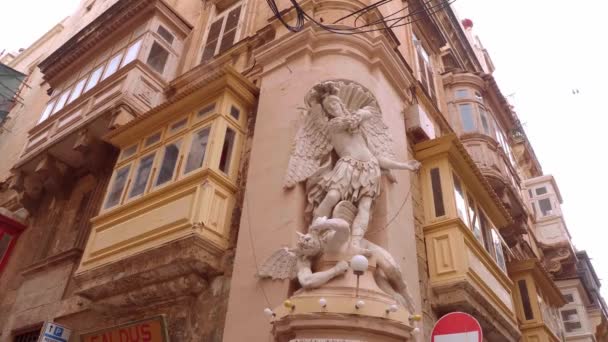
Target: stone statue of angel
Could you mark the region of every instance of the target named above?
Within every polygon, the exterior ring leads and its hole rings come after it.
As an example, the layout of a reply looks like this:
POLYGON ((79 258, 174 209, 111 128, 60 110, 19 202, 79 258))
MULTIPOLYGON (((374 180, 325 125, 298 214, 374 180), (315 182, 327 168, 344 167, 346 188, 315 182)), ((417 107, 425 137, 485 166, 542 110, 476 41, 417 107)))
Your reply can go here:
POLYGON ((315 220, 309 228, 309 232, 305 234, 298 233, 298 241, 295 249, 290 249, 286 247, 280 249, 271 255, 260 268, 258 276, 262 278, 283 279, 293 279, 297 278, 302 287, 308 289, 317 288, 323 285, 335 277, 344 274, 349 268, 347 261, 341 261, 328 270, 312 273, 312 263, 315 257, 326 251, 337 248, 349 238, 350 228, 346 221, 339 219, 328 219, 324 217, 320 217, 315 220))
POLYGON ((380 194, 381 176, 383 170, 391 181, 395 181, 389 170, 394 169, 417 170, 421 164, 417 161, 398 162, 392 150, 392 141, 374 96, 360 85, 349 81, 329 81, 315 85, 305 98, 307 106, 304 121, 297 134, 289 164, 284 186, 290 188, 303 181, 307 181, 308 210, 312 211, 313 218, 329 216, 337 203, 343 200, 350 201, 359 208, 352 227, 352 245, 358 247, 367 230, 372 203, 380 194))

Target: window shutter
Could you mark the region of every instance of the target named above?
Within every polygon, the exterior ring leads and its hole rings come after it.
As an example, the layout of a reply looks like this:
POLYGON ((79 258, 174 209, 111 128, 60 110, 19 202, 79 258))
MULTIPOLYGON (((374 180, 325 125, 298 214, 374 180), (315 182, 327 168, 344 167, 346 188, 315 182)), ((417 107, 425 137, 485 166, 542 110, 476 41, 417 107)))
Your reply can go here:
POLYGON ((234 44, 241 11, 241 6, 239 6, 232 10, 231 10, 227 16, 223 35, 221 41, 220 49, 219 50, 219 54, 229 49, 234 44))
POLYGON ((203 53, 201 60, 201 64, 211 59, 215 54, 216 49, 219 41, 219 34, 220 36, 223 21, 223 17, 214 22, 210 27, 208 35, 206 44, 204 48, 203 53))

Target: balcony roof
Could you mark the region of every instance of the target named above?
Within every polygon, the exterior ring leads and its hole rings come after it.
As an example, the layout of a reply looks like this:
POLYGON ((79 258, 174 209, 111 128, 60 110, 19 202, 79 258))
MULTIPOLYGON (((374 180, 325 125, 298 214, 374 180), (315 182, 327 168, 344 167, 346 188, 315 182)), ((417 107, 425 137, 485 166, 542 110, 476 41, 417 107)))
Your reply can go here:
POLYGON ((45 80, 52 84, 52 80, 70 65, 82 56, 89 52, 94 51, 99 44, 106 39, 110 38, 112 34, 118 30, 131 20, 152 13, 156 9, 164 13, 173 19, 174 23, 184 32, 189 32, 193 26, 168 5, 164 0, 119 0, 57 49, 39 64, 45 80))

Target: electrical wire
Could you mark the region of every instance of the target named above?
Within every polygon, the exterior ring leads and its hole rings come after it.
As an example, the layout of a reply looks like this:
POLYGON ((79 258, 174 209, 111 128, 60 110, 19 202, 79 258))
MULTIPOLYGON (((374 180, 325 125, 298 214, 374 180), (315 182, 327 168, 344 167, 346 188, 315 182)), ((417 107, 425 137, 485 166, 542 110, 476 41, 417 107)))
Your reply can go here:
POLYGON ((296 0, 290 0, 296 13, 296 26, 290 26, 282 16, 288 10, 279 11, 277 6, 275 0, 266 0, 275 17, 289 30, 293 32, 298 32, 303 29, 306 20, 311 22, 329 32, 344 35, 360 34, 369 32, 382 31, 411 24, 424 19, 426 17, 414 18, 419 14, 423 14, 432 15, 441 11, 453 4, 457 0, 443 0, 436 4, 429 6, 433 0, 423 1, 421 5, 408 14, 403 16, 386 20, 391 17, 404 10, 407 6, 383 18, 371 23, 364 25, 356 26, 357 19, 372 10, 376 9, 393 0, 380 0, 374 3, 356 11, 335 21, 335 24, 356 14, 355 27, 336 27, 336 25, 327 25, 318 21, 310 15, 298 4, 296 0), (363 30, 363 28, 383 24, 385 27, 363 30))
POLYGON ((410 180, 410 184, 407 192, 401 205, 397 211, 392 217, 381 229, 372 231, 368 234, 367 235, 369 236, 377 234, 387 229, 398 216, 405 206, 405 205, 410 197, 413 183, 410 180))

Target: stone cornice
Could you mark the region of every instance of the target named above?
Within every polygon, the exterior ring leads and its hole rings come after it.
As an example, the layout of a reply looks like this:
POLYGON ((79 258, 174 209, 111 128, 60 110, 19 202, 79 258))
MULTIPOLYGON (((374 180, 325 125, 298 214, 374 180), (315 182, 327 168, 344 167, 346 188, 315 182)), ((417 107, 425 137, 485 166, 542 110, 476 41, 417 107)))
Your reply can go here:
POLYGON ((44 79, 50 83, 52 79, 83 55, 92 50, 102 42, 109 38, 112 34, 123 26, 130 20, 150 14, 156 8, 169 13, 184 33, 192 29, 192 25, 176 13, 162 0, 120 0, 113 5, 89 24, 77 33, 39 64, 40 69, 44 75, 44 79))

